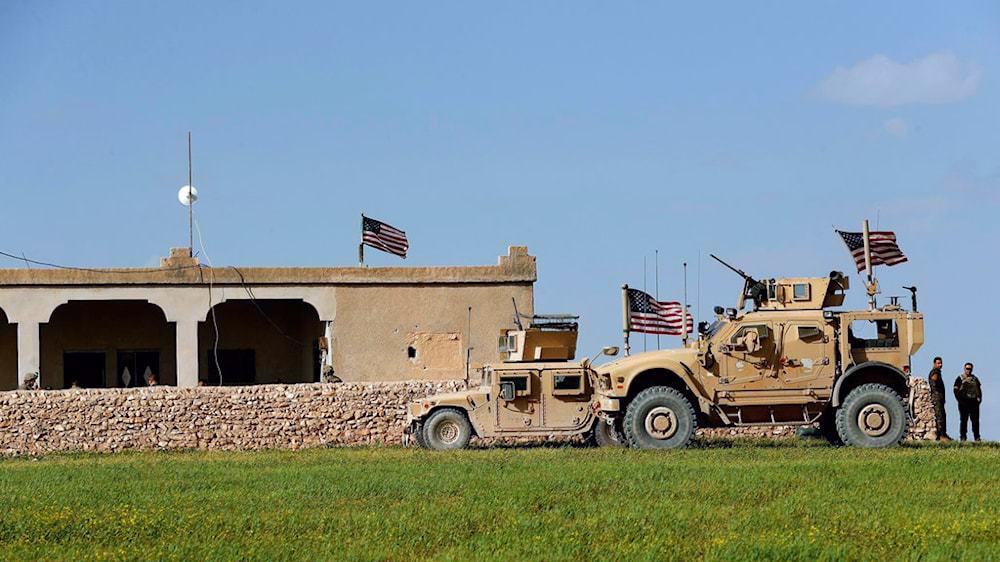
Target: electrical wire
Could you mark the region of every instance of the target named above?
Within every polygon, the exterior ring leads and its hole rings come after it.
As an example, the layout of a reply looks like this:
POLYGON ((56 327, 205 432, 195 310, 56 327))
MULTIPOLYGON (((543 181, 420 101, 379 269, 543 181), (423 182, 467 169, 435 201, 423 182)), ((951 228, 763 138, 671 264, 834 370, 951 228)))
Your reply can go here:
POLYGON ((0 251, 0 255, 21 262, 59 269, 90 272, 96 273, 119 274, 144 274, 160 272, 186 270, 200 268, 200 265, 191 265, 166 268, 147 268, 125 269, 89 268, 63 265, 31 259, 22 256, 18 256, 4 251, 0 251))
MULTIPOLYGON (((214 362, 219 378, 219 386, 223 386, 223 374, 218 354, 218 350, 220 339, 220 333, 217 320, 215 307, 212 295, 215 274, 214 272, 215 268, 205 246, 199 224, 196 220, 192 220, 197 233, 201 252, 205 257, 209 264, 210 268, 210 272, 208 292, 209 302, 209 313, 212 320, 214 332, 213 354, 214 362)), ((225 290, 223 287, 221 301, 225 302, 225 290)), ((202 269, 202 276, 205 270, 202 269)))
POLYGON ((231 269, 240 277, 240 282, 243 288, 261 316, 281 335, 293 343, 303 348, 310 347, 301 341, 287 334, 262 308, 258 302, 256 296, 246 282, 244 274, 235 266, 227 266, 231 269))

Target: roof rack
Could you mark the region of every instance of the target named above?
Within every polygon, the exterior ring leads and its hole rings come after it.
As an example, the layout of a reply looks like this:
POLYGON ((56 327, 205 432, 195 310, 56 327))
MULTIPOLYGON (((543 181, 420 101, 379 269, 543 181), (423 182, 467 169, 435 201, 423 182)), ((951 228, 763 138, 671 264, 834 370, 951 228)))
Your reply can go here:
POLYGON ((529 321, 529 327, 542 330, 563 331, 577 331, 579 315, 563 314, 547 314, 525 315, 521 314, 520 316, 529 321))

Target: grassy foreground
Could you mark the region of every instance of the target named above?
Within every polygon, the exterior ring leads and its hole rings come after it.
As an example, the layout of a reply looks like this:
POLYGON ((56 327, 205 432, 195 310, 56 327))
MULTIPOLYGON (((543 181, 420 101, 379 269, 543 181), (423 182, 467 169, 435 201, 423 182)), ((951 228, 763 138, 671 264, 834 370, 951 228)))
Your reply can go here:
POLYGON ((720 443, 713 447, 665 453, 574 448, 494 449, 442 454, 401 448, 312 450, 303 452, 222 453, 143 453, 102 456, 60 456, 0 461, 0 559, 185 559, 301 559, 574 559, 578 560, 745 559, 796 560, 901 558, 986 560, 1000 558, 1000 448, 994 445, 975 447, 910 446, 874 451, 797 444, 765 445, 720 443))

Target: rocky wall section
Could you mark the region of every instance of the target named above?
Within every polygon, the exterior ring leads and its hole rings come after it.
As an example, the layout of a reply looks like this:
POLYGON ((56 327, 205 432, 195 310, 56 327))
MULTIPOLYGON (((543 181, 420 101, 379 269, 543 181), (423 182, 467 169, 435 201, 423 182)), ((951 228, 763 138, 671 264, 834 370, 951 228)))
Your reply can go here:
MULTIPOLYGON (((291 449, 339 445, 400 444, 403 440, 406 404, 413 399, 465 387, 462 381, 411 381, 388 383, 353 383, 184 388, 102 389, 48 391, 16 391, 0 393, 0 453, 7 455, 40 455, 59 452, 182 449, 253 450, 262 449, 291 449)), ((909 438, 920 439, 934 435, 933 416, 928 400, 926 380, 914 379, 916 390, 916 421, 909 438)), ((797 428, 791 426, 701 430, 698 435, 717 437, 791 437, 797 428)))

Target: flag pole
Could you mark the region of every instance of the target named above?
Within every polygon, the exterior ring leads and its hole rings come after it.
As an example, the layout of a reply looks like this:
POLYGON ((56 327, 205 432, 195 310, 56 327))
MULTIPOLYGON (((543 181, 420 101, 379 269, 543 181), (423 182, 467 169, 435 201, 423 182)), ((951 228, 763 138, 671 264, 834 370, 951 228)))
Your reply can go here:
POLYGON ((627 357, 630 353, 629 337, 630 331, 629 315, 628 296, 628 286, 626 283, 622 288, 623 319, 624 353, 627 357))
MULTIPOLYGON (((655 300, 659 301, 658 289, 659 285, 658 276, 658 249, 655 249, 655 300)), ((660 348, 660 334, 656 335, 657 350, 661 349, 660 348)))
POLYGON ((863 238, 866 274, 867 280, 866 288, 869 298, 869 303, 870 309, 874 310, 877 305, 876 300, 877 286, 874 281, 871 252, 869 222, 866 218, 863 223, 863 238))
POLYGON ((682 338, 683 346, 687 348, 688 340, 688 331, 687 318, 688 314, 687 291, 687 263, 683 261, 684 283, 684 294, 683 296, 684 300, 682 310, 682 338))
POLYGON ((365 267, 364 260, 364 215, 362 211, 361 216, 361 240, 359 244, 358 250, 359 260, 359 267, 365 267))
MULTIPOLYGON (((648 293, 648 286, 647 281, 648 277, 647 270, 647 256, 643 255, 643 292, 648 293)), ((647 333, 643 332, 643 350, 644 352, 648 351, 647 344, 647 333)))

